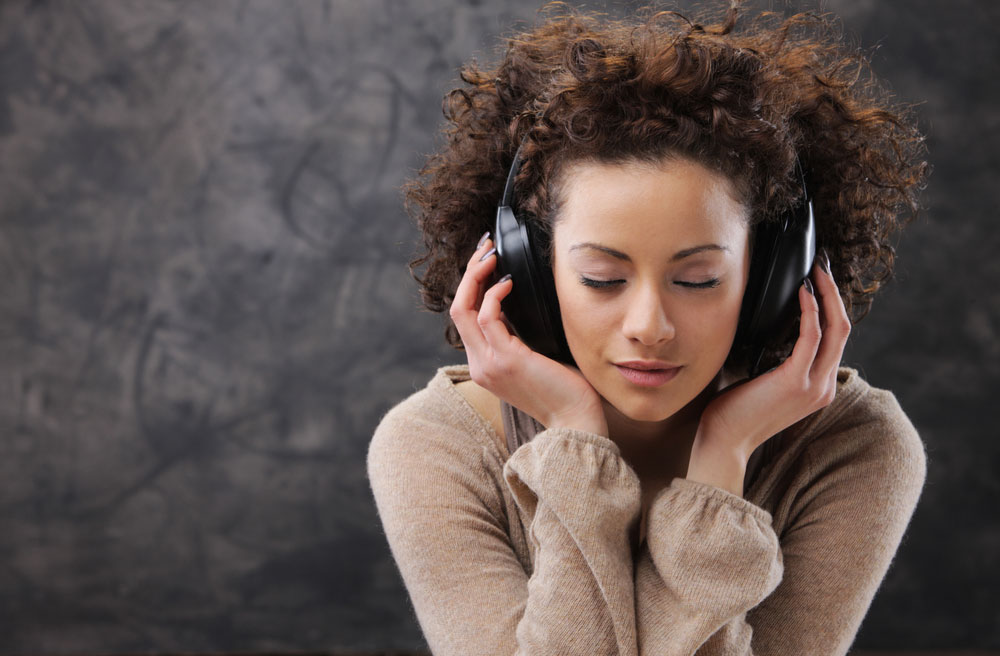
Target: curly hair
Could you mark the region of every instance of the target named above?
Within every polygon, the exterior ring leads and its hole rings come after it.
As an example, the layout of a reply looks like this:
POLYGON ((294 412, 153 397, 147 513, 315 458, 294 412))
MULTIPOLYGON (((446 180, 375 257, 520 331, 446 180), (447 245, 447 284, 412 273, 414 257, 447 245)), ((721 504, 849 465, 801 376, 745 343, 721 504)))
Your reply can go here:
MULTIPOLYGON (((919 212, 917 197, 930 171, 911 107, 893 104, 890 93, 871 73, 866 55, 848 47, 830 15, 799 14, 787 18, 765 11, 739 32, 734 31, 740 7, 736 0, 717 13, 705 12, 691 20, 680 13, 647 8, 622 21, 576 10, 558 2, 544 6, 537 26, 509 38, 501 61, 484 67, 473 61, 461 69, 462 86, 447 93, 443 103, 445 144, 404 187, 407 210, 418 224, 426 251, 408 264, 427 310, 447 311, 480 235, 491 228, 513 154, 521 143, 523 162, 516 183, 519 209, 542 233, 550 235, 559 197, 559 176, 569 162, 585 160, 615 163, 683 156, 731 178, 750 211, 751 244, 754 225, 774 218, 800 199, 801 185, 794 176, 796 155, 801 162, 815 211, 817 248, 825 249, 853 325, 868 313, 875 293, 893 276, 895 250, 889 240, 919 212), (427 264, 423 277, 416 269, 427 264)), ((769 345, 764 360, 772 365, 792 348, 797 332, 769 345)), ((444 333, 451 346, 464 348, 450 317, 444 333)))

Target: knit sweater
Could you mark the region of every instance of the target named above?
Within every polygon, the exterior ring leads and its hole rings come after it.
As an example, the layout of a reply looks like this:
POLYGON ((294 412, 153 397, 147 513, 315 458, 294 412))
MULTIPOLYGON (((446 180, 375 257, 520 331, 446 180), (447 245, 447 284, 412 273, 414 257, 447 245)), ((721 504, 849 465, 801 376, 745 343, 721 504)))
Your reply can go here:
POLYGON ((840 367, 835 401, 766 441, 748 461, 743 497, 706 483, 677 477, 656 494, 648 510, 646 541, 639 543, 640 481, 611 438, 575 429, 547 429, 508 405, 505 427, 520 434, 500 436, 454 386, 470 378, 467 364, 441 367, 427 385, 388 411, 376 429, 367 454, 367 471, 379 516, 426 641, 435 656, 518 655, 819 655, 846 654, 905 533, 926 479, 926 456, 923 442, 891 392, 869 386, 853 368, 840 367))

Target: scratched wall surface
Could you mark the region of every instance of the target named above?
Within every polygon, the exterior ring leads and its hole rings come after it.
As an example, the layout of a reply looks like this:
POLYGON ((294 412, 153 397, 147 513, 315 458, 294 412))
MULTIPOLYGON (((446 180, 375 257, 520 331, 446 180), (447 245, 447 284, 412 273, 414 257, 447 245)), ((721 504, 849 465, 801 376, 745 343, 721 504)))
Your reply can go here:
MULTIPOLYGON (((490 56, 499 32, 534 16, 537 2, 467 0, 132 2, 124 0, 6 1, 0 8, 0 539, 0 653, 287 650, 421 647, 421 635, 378 522, 363 468, 368 439, 383 412, 427 381, 439 365, 465 360, 443 343, 441 318, 419 311, 416 289, 406 269, 418 236, 403 212, 399 187, 432 148, 443 96, 463 59, 490 56)), ((930 471, 924 501, 855 644, 862 648, 999 647, 1000 528, 995 519, 998 454, 992 396, 1000 387, 998 234, 992 223, 997 204, 997 89, 998 45, 990 30, 1000 16, 995 2, 838 0, 824 3, 865 48, 881 44, 873 62, 903 100, 917 103, 936 170, 924 201, 929 208, 899 244, 899 276, 854 335, 845 360, 878 386, 893 389, 928 445, 930 471)))

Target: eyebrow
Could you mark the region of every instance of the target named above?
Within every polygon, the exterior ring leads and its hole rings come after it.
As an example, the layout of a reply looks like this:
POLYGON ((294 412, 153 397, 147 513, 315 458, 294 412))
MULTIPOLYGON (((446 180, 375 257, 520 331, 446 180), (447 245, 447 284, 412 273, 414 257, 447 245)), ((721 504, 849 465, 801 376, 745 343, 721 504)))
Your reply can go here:
MULTIPOLYGON (((675 262, 690 256, 706 251, 730 251, 727 247, 712 243, 714 244, 704 244, 684 249, 674 254, 670 259, 671 262, 675 262)), ((626 254, 606 246, 590 242, 581 242, 570 247, 569 251, 584 249, 590 249, 599 251, 607 254, 620 260, 631 262, 631 258, 626 254)))

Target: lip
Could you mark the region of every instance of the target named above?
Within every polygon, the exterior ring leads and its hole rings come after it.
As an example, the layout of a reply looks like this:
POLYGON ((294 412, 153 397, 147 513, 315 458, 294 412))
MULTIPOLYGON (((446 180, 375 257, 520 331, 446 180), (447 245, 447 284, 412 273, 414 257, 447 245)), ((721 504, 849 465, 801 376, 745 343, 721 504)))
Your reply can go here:
POLYGON ((636 360, 638 361, 617 362, 616 366, 639 370, 664 369, 671 369, 678 368, 681 366, 662 361, 650 360, 636 360))
POLYGON ((677 375, 681 368, 680 366, 673 367, 666 369, 639 369, 621 365, 614 364, 623 377, 630 382, 636 385, 646 387, 658 387, 670 381, 677 375))

